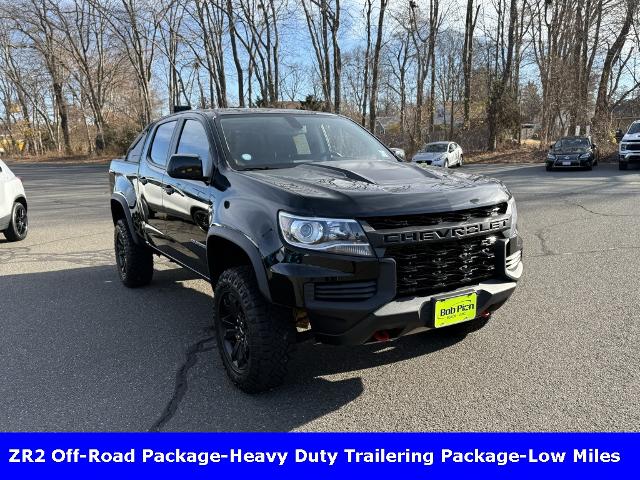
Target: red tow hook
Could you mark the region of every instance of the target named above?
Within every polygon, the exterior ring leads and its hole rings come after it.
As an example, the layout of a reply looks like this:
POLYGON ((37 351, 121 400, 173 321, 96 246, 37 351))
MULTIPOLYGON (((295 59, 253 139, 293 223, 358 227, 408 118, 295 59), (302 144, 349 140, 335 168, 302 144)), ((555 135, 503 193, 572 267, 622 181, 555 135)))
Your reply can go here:
POLYGON ((390 340, 390 335, 388 331, 386 330, 379 330, 381 331, 376 331, 373 336, 373 338, 377 341, 381 342, 385 342, 390 340))
POLYGON ((491 313, 493 313, 489 310, 484 310, 480 315, 481 318, 484 319, 489 319, 491 317, 491 313))

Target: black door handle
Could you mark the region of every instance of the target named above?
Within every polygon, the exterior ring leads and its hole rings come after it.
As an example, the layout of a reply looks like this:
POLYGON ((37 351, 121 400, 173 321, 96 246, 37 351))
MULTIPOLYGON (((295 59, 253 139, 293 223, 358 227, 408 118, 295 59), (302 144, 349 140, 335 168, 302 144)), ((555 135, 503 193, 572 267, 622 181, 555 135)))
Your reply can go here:
POLYGON ((145 177, 140 177, 139 180, 142 185, 146 185, 148 183, 148 179, 145 177))
POLYGON ((166 185, 164 188, 165 193, 169 195, 173 194, 175 191, 174 187, 173 187, 170 185, 166 185))

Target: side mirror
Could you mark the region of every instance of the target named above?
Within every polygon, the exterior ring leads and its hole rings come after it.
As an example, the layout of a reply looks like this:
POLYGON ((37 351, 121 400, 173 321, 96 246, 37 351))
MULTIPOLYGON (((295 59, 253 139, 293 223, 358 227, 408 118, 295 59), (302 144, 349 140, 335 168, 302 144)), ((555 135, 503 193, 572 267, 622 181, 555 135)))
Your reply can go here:
POLYGON ((593 149, 597 149, 597 145, 594 143, 593 142, 592 147, 593 149))
POLYGON ((556 143, 553 143, 549 145, 549 150, 552 150, 554 148, 555 144, 556 143))
POLYGON ((390 149, 391 151, 399 160, 404 161, 406 160, 406 155, 404 149, 399 148, 395 147, 391 147, 390 149))
POLYGON ((199 155, 191 154, 175 154, 170 157, 167 168, 167 173, 170 177, 178 179, 198 180, 202 181, 206 180, 203 170, 203 164, 199 155))

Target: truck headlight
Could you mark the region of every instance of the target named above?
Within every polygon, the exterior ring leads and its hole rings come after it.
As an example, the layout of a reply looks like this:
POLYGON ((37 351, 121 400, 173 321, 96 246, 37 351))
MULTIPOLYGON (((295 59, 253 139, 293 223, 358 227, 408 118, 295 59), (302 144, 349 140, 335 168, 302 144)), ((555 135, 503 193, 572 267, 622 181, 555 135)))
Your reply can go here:
POLYGON ((590 157, 590 153, 584 153, 579 156, 579 159, 588 159, 590 157))
POLYGON ((307 217, 304 217, 283 212, 279 212, 279 224, 284 240, 291 245, 299 248, 357 256, 374 256, 373 251, 360 224, 356 220, 307 217))
POLYGON ((627 144, 625 143, 621 143, 620 146, 620 151, 626 151, 627 147, 627 144))
POLYGON ((547 154, 547 159, 550 160, 555 161, 556 158, 555 155, 551 154, 547 154))
POLYGON ((512 195, 508 201, 508 205, 506 213, 511 215, 511 225, 509 229, 505 232, 508 237, 512 237, 518 234, 517 225, 518 216, 517 209, 515 199, 512 195))

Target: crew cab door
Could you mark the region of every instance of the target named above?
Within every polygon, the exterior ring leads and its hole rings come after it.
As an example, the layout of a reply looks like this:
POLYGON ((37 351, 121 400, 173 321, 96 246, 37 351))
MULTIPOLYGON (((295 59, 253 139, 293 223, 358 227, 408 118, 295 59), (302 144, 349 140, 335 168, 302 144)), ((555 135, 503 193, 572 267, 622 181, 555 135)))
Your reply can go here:
POLYGON ((174 144, 175 129, 177 122, 176 118, 157 124, 151 134, 152 138, 145 155, 141 159, 138 174, 138 193, 141 203, 143 219, 143 228, 150 242, 162 251, 168 240, 165 233, 166 223, 166 213, 163 207, 163 198, 165 170, 171 148, 174 144))
MULTIPOLYGON (((170 241, 166 244, 167 254, 204 276, 208 276, 206 242, 213 205, 212 190, 206 182, 197 180, 171 178, 167 173, 164 178, 163 205, 166 215, 166 235, 170 241)), ((171 153, 198 155, 203 163, 203 171, 211 178, 214 166, 210 137, 207 125, 199 115, 184 116, 177 127, 176 143, 171 153)))

